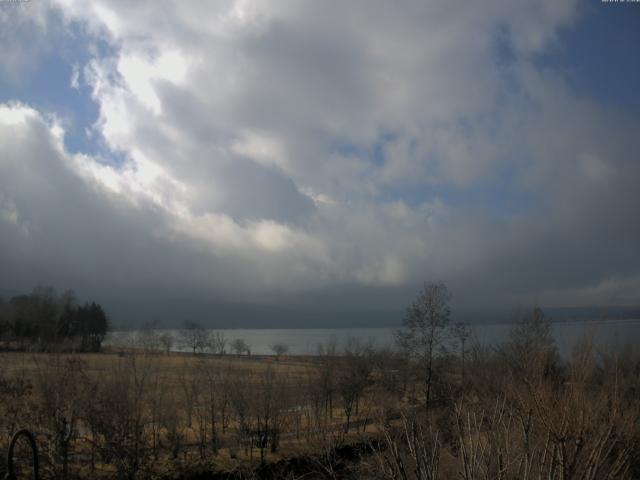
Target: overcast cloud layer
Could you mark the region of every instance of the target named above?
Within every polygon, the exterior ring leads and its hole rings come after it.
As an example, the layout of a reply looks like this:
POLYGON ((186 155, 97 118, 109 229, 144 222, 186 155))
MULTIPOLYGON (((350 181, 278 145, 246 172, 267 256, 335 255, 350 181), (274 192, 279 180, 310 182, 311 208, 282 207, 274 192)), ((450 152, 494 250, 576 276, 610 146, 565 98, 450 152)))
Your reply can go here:
POLYGON ((7 47, 0 55, 0 77, 15 85, 27 78, 54 52, 67 51, 69 91, 95 104, 98 117, 80 126, 79 117, 16 97, 0 105, 0 290, 11 293, 44 282, 102 299, 168 298, 293 304, 302 300, 396 307, 411 298, 422 281, 436 279, 448 282, 459 305, 509 305, 525 302, 553 305, 640 304, 640 188, 640 119, 575 92, 560 72, 536 60, 557 44, 559 31, 580 21, 580 4, 573 1, 393 2, 243 1, 209 2, 52 0, 0 8, 0 36, 7 47), (70 130, 81 131, 91 149, 73 149, 67 140, 70 130))

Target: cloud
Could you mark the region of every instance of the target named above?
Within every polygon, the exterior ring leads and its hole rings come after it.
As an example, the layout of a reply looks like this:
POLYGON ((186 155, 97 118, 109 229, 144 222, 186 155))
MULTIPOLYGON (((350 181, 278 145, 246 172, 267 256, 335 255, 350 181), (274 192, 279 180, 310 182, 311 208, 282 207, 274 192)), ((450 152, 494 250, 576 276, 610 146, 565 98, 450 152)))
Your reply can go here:
MULTIPOLYGON (((256 288, 266 282, 264 278, 253 279, 249 271, 254 268, 268 276, 279 276, 274 258, 262 258, 262 253, 277 257, 286 248, 291 265, 312 260, 314 255, 322 255, 321 246, 307 235, 267 220, 238 224, 225 214, 194 214, 179 196, 181 187, 163 178, 163 172, 146 172, 136 163, 120 169, 99 164, 91 157, 66 153, 62 141, 63 132, 54 120, 46 120, 36 111, 24 105, 15 104, 0 106, 0 141, 3 146, 3 161, 0 165, 0 189, 3 193, 1 223, 3 235, 3 288, 19 285, 24 288, 35 279, 56 284, 66 281, 73 285, 91 285, 94 292, 104 288, 125 292, 130 288, 148 291, 165 286, 174 293, 187 293, 194 282, 201 288, 224 290, 226 281, 233 277, 248 288, 256 288), (246 273, 228 272, 231 264, 246 273), (290 253, 297 249, 300 253, 298 260, 290 253)), ((281 283, 293 281, 285 271, 281 283)), ((232 285, 235 292, 241 285, 232 285)))
MULTIPOLYGON (((640 229, 633 220, 638 199, 638 119, 576 95, 557 71, 540 65, 536 57, 557 43, 559 30, 579 20, 577 2, 486 2, 455 7, 451 2, 354 3, 280 2, 147 2, 54 0, 43 14, 41 31, 80 31, 90 44, 106 43, 110 49, 90 48, 88 60, 74 60, 72 88, 81 76, 100 112, 90 132, 107 146, 106 155, 70 154, 64 147, 64 131, 47 107, 10 103, 0 108, 0 221, 2 232, 3 288, 27 288, 38 281, 82 286, 114 296, 140 293, 157 299, 168 291, 188 297, 281 301, 339 291, 335 298, 346 303, 357 292, 386 290, 394 307, 411 296, 422 280, 441 279, 449 282, 460 304, 507 304, 531 300, 573 303, 607 303, 612 298, 632 299, 631 288, 640 268, 637 247, 640 229)), ((7 63, 7 72, 21 68, 7 63)))
POLYGON ((0 41, 3 46, 3 52, 0 56, 0 78, 11 83, 19 83, 24 76, 31 72, 36 63, 41 57, 43 52, 50 48, 47 42, 48 35, 54 35, 54 32, 50 31, 48 18, 49 12, 47 5, 39 2, 4 2, 0 7, 0 41))

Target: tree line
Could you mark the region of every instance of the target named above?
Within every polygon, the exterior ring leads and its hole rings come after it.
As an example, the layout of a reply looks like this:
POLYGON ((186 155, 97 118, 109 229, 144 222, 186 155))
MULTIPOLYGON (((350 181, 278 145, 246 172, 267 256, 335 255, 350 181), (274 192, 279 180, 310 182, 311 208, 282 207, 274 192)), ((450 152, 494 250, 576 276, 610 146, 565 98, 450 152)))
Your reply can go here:
MULTIPOLYGON (((209 329, 199 322, 185 320, 175 334, 169 330, 163 330, 159 328, 159 322, 153 321, 145 324, 133 336, 125 333, 122 337, 113 339, 113 346, 125 346, 150 351, 163 351, 167 354, 176 348, 195 354, 211 354, 221 356, 231 353, 238 355, 251 355, 251 346, 242 338, 228 339, 223 332, 209 329)), ((285 355, 289 352, 289 346, 283 342, 275 342, 269 347, 278 359, 285 355)))
POLYGON ((39 350, 59 349, 83 351, 99 351, 107 332, 109 323, 107 315, 101 305, 93 301, 80 304, 72 290, 67 290, 59 294, 53 288, 38 286, 30 293, 13 296, 6 302, 0 299, 0 342, 5 348, 22 350, 26 349, 39 350))

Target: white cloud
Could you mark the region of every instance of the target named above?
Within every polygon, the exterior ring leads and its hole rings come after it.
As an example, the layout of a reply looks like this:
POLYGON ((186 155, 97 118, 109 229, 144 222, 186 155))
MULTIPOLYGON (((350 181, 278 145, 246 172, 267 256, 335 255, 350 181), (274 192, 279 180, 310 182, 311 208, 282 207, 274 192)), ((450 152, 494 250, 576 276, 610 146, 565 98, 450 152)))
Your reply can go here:
POLYGON ((80 71, 78 63, 74 63, 72 67, 72 72, 70 80, 70 87, 74 89, 78 90, 80 85, 79 83, 80 75, 80 71))
POLYGON ((155 83, 162 80, 178 85, 184 84, 188 67, 187 61, 179 51, 163 52, 155 58, 150 58, 139 53, 127 54, 121 56, 118 61, 117 70, 122 77, 132 95, 152 111, 156 115, 161 115, 161 103, 155 90, 155 83))
POLYGON ((8 105, 4 104, 0 106, 0 124, 6 127, 11 126, 17 126, 26 123, 28 120, 38 116, 38 113, 34 110, 30 108, 22 106, 18 104, 8 105))
POLYGON ((265 164, 267 166, 278 166, 285 170, 287 169, 287 155, 286 150, 282 142, 278 139, 263 133, 250 131, 241 133, 238 139, 233 142, 231 146, 231 151, 237 155, 249 157, 259 163, 265 164))
MULTIPOLYGON (((0 106, 0 146, 14 156, 1 158, 0 211, 6 225, 27 224, 33 244, 5 246, 6 251, 43 248, 76 265, 72 270, 79 279, 96 251, 110 260, 103 265, 121 274, 137 285, 182 285, 204 295, 221 292, 311 290, 336 285, 351 287, 359 285, 409 288, 427 278, 447 279, 464 302, 507 301, 553 291, 574 292, 616 274, 630 276, 640 268, 633 245, 640 237, 630 206, 637 200, 638 167, 628 152, 637 151, 637 121, 626 122, 626 129, 615 128, 611 113, 594 102, 578 98, 552 70, 539 70, 531 58, 555 43, 558 30, 576 20, 577 2, 492 1, 461 5, 444 2, 367 3, 283 2, 151 2, 54 0, 54 10, 68 25, 81 26, 90 40, 108 44, 110 49, 93 48, 89 62, 73 66, 71 85, 77 89, 80 77, 90 87, 100 115, 91 132, 124 161, 112 164, 63 151, 62 130, 44 113, 18 105, 0 106), (80 224, 98 218, 113 246, 85 232, 80 224), (594 252, 605 252, 610 239, 601 228, 602 223, 618 238, 619 249, 594 261, 594 252), (40 220, 45 213, 71 229, 78 237, 40 220), (500 61, 497 46, 502 41, 514 58, 500 61), (84 241, 72 254, 60 245, 84 241), (47 182, 38 169, 53 169, 47 182), (87 212, 78 211, 77 201, 87 204, 87 212), (82 218, 69 218, 68 210, 77 212, 82 218)), ((43 22, 57 21, 49 14, 43 22)))

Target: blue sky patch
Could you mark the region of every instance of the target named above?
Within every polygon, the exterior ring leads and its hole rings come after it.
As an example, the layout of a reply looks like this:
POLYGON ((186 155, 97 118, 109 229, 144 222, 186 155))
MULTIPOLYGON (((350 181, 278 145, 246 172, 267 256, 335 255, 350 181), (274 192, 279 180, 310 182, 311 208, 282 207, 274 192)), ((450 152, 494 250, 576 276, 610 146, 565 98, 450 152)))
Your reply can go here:
POLYGON ((583 3, 582 17, 572 26, 560 30, 556 43, 535 59, 535 63, 539 66, 552 68, 560 72, 578 94, 607 104, 630 113, 640 113, 640 96, 638 89, 640 82, 640 65, 638 61, 640 44, 640 3, 629 2, 621 3, 612 3, 593 0, 583 3))

